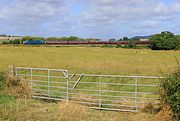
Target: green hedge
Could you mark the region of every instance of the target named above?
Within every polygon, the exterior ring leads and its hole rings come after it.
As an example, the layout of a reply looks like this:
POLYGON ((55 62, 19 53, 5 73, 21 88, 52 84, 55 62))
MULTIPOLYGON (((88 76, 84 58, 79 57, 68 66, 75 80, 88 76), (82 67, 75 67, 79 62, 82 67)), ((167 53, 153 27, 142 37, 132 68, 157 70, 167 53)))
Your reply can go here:
POLYGON ((173 117, 178 120, 180 120, 180 65, 178 65, 177 69, 173 72, 171 74, 167 75, 167 77, 162 81, 161 86, 163 90, 162 97, 162 99, 164 103, 169 105, 170 106, 173 113, 173 117))

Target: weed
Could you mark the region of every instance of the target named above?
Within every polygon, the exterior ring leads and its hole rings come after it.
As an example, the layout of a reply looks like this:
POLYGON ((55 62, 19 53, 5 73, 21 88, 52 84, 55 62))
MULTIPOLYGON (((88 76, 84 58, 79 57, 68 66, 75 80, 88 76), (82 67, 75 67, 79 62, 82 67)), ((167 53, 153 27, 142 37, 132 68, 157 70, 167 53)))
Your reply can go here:
POLYGON ((154 117, 147 121, 172 121, 171 117, 172 113, 172 112, 169 106, 164 106, 161 110, 161 111, 157 113, 154 117))
POLYGON ((106 44, 102 45, 102 48, 114 48, 116 46, 109 44, 106 44))
POLYGON ((0 96, 0 104, 3 105, 7 105, 11 102, 15 102, 16 97, 8 95, 9 94, 1 93, 0 96))
POLYGON ((30 86, 30 85, 27 80, 22 80, 24 81, 21 80, 16 81, 18 82, 14 81, 15 82, 12 81, 11 86, 9 82, 8 92, 19 97, 31 97, 32 96, 31 93, 32 95, 32 90, 30 86))
POLYGON ((159 112, 160 110, 160 108, 151 103, 149 103, 141 110, 146 113, 155 114, 159 112))
POLYGON ((5 84, 6 80, 6 76, 5 73, 1 72, 0 73, 0 89, 3 89, 4 88, 6 83, 5 84))

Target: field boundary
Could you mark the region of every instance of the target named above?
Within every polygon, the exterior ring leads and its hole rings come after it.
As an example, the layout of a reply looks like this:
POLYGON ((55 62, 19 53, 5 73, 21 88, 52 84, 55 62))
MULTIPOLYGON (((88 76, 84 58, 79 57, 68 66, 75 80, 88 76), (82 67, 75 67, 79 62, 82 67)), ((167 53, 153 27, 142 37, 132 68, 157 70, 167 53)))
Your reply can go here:
POLYGON ((32 97, 34 98, 45 99, 65 101, 69 101, 81 104, 81 105, 96 109, 109 110, 119 111, 134 112, 138 112, 148 104, 152 104, 155 106, 160 106, 159 95, 159 80, 165 77, 151 76, 134 76, 112 75, 108 75, 88 74, 84 73, 80 74, 68 74, 68 70, 58 69, 35 68, 19 67, 11 67, 10 72, 11 77, 16 76, 13 78, 19 79, 28 83, 32 90, 32 97))

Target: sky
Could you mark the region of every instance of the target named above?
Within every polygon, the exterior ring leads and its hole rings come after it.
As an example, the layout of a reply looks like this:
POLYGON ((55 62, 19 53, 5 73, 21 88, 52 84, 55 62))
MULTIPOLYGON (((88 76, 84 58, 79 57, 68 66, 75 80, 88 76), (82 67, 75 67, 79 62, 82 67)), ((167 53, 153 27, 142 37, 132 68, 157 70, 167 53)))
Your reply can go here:
POLYGON ((150 35, 164 31, 170 31, 176 34, 180 34, 180 0, 0 0, 0 34, 15 35, 19 35, 24 36, 28 35, 33 36, 39 36, 50 37, 55 36, 59 37, 68 36, 78 36, 84 38, 94 38, 107 39, 114 38, 118 39, 126 36, 131 37, 135 36, 150 35))

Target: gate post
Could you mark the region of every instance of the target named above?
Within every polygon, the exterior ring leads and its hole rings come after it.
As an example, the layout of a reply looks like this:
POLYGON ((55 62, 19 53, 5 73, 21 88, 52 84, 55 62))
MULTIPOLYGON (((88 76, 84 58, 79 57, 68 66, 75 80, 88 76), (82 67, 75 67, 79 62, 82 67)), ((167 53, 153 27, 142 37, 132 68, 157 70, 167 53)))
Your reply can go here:
POLYGON ((67 86, 66 89, 67 87, 66 94, 66 100, 67 104, 69 101, 69 80, 68 71, 66 71, 67 84, 66 82, 67 86))
POLYGON ((14 78, 14 66, 13 65, 9 65, 9 76, 12 81, 14 78))

